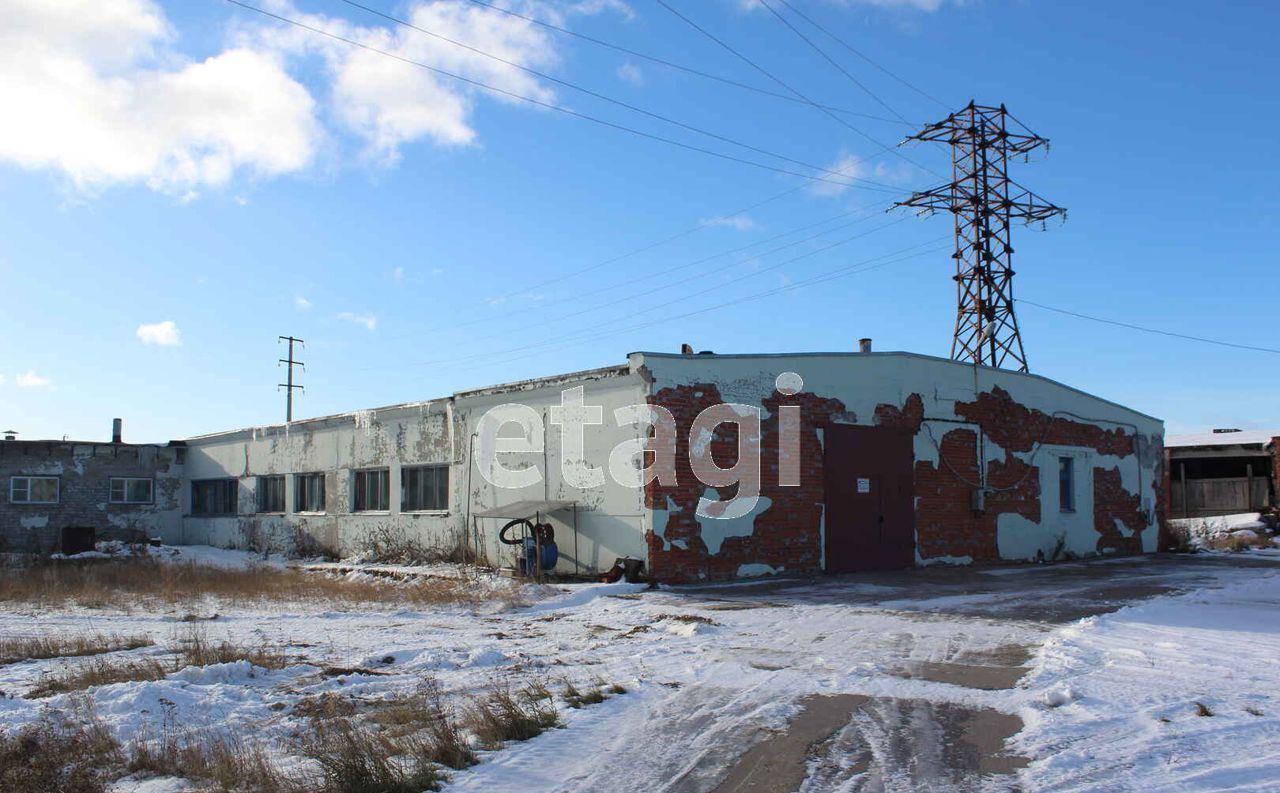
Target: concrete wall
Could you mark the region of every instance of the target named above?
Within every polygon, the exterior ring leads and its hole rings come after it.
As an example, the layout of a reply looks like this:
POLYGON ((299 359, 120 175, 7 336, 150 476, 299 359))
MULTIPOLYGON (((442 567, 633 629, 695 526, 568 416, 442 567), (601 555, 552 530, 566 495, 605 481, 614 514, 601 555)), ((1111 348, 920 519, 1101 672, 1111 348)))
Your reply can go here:
POLYGON ((425 545, 448 549, 462 542, 499 564, 511 564, 512 551, 495 541, 502 520, 468 518, 469 514, 523 499, 571 500, 579 503, 576 538, 571 511, 549 515, 561 552, 559 573, 588 572, 609 568, 617 556, 644 556, 641 491, 607 481, 598 487, 578 488, 567 483, 561 469, 566 453, 557 428, 549 423, 551 407, 561 405, 563 390, 581 387, 587 404, 602 407, 604 424, 585 428, 585 464, 608 459, 609 451, 623 441, 636 442, 644 428, 617 425, 611 420, 614 408, 644 402, 643 383, 624 366, 461 393, 447 399, 396 406, 274 426, 189 439, 188 481, 232 477, 241 484, 238 515, 220 517, 184 516, 184 542, 284 550, 303 540, 314 541, 346 554, 358 551, 372 532, 388 532, 409 537, 425 545), (544 441, 543 452, 500 455, 504 467, 536 469, 539 481, 516 490, 492 486, 473 463, 473 438, 482 414, 503 404, 521 405, 522 419, 504 424, 499 436, 544 441), (449 464, 449 509, 430 513, 404 513, 399 500, 402 467, 420 464, 449 464), (374 513, 353 513, 353 471, 386 467, 390 475, 390 510, 374 513), (293 473, 325 473, 327 505, 324 514, 295 514, 293 473), (256 514, 256 477, 274 474, 286 475, 286 514, 256 514))
POLYGON ((179 542, 183 506, 182 465, 178 463, 181 447, 151 445, 30 441, 0 441, 0 550, 47 553, 58 549, 63 527, 93 526, 100 540, 140 541, 156 536, 168 542, 179 542), (59 500, 57 504, 23 504, 10 502, 10 482, 12 476, 54 476, 59 478, 59 500), (111 477, 153 478, 154 504, 118 504, 109 502, 111 477))
MULTIPOLYGON (((764 416, 761 438, 765 467, 760 511, 730 525, 696 515, 698 498, 707 491, 679 468, 683 482, 671 488, 653 482, 645 492, 652 528, 647 535, 652 571, 659 579, 681 581, 775 572, 813 572, 823 569, 822 429, 833 422, 906 428, 914 435, 915 522, 917 564, 1029 560, 1058 553, 1079 555, 1156 550, 1161 483, 1163 426, 1160 421, 1043 378, 904 353, 737 356, 689 356, 635 353, 630 363, 649 383, 650 402, 672 410, 680 437, 687 435, 693 417, 703 406, 722 401, 758 407, 764 416), (802 410, 801 487, 779 487, 777 469, 778 407, 797 404, 802 410), (1076 458, 1077 503, 1075 512, 1058 511, 1056 469, 1059 455, 1076 458), (803 389, 792 397, 779 392, 777 378, 786 371, 803 378, 803 389), (975 514, 971 500, 974 489, 985 491, 985 510, 975 514)), ((720 489, 720 498, 732 498, 733 488, 720 489)), ((713 438, 708 449, 726 439, 713 438)))

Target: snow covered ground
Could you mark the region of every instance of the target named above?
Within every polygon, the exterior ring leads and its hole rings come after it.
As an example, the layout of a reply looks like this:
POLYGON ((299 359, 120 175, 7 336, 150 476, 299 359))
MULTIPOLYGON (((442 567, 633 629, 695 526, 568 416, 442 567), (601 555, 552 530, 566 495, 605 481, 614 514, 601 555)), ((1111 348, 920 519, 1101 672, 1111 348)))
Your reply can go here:
MULTIPOLYGON (((628 692, 579 710, 560 705, 565 727, 482 755, 481 764, 452 774, 447 791, 711 791, 754 743, 783 734, 811 698, 853 693, 867 699, 834 736, 810 753, 803 790, 1280 790, 1280 565, 1248 554, 977 570, 930 570, 826 580, 651 591, 635 585, 580 585, 525 591, 531 607, 325 608, 283 602, 251 608, 217 605, 217 619, 198 623, 210 638, 279 643, 299 661, 273 672, 243 662, 182 670, 162 680, 99 686, 89 692, 97 712, 112 733, 124 743, 156 730, 167 708, 189 729, 229 730, 267 746, 283 765, 302 762, 287 749, 307 721, 295 708, 321 694, 337 694, 360 705, 412 690, 427 676, 438 680, 451 701, 463 702, 500 679, 542 679, 557 691, 566 684, 621 683, 628 692), (984 762, 1001 749, 1000 725, 1026 723, 1007 748, 1008 767, 984 762), (983 669, 1010 672, 1008 684, 991 684, 983 669)), ((111 634, 152 636, 157 645, 115 655, 169 657, 187 625, 179 607, 168 613, 74 609, 53 614, 0 610, 0 636, 111 634)), ((0 729, 14 730, 50 709, 72 708, 69 694, 34 700, 23 697, 48 674, 85 659, 48 659, 0 666, 0 729)), ((178 783, 131 780, 116 786, 120 793, 169 793, 178 783)), ((184 557, 232 566, 250 561, 210 549, 182 549, 184 557)), ((475 584, 499 590, 511 583, 488 579, 475 584)))

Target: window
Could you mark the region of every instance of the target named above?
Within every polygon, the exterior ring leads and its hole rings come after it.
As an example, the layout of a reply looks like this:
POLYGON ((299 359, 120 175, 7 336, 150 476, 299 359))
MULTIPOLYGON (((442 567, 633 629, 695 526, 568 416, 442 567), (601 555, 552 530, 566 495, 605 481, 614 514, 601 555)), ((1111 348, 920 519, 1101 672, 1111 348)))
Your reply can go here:
POLYGON ((238 492, 238 481, 234 479, 217 479, 192 481, 192 514, 199 515, 237 514, 238 492))
POLYGON ((295 488, 295 512, 321 513, 325 511, 325 478, 323 473, 313 473, 309 474, 298 474, 294 476, 295 488))
POLYGON ((355 494, 353 511, 384 511, 389 510, 389 469, 372 469, 355 472, 355 494))
POLYGON ((280 475, 272 476, 260 476, 257 480, 257 512, 262 513, 285 513, 285 477, 280 475))
POLYGON ((402 469, 401 511, 444 511, 448 509, 448 480, 449 468, 445 465, 408 467, 402 469))
POLYGON ((1059 457, 1059 486, 1060 512, 1075 512, 1074 495, 1075 491, 1074 470, 1074 459, 1070 457, 1059 457))
POLYGON ((60 481, 58 477, 36 476, 15 476, 10 478, 10 502, 26 504, 55 504, 59 502, 60 488, 60 481))
POLYGON ((110 484, 109 502, 116 504, 148 504, 154 501, 154 484, 152 479, 148 478, 120 477, 111 477, 110 484))

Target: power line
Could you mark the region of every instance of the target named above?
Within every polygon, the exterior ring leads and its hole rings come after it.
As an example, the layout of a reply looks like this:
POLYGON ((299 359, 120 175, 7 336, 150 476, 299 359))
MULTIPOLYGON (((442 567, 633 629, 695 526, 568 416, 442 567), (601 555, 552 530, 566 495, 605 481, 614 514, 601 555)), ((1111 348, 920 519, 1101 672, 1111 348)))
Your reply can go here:
POLYGON ((1016 302, 1057 313, 1096 322, 1159 335, 1232 348, 1280 355, 1280 349, 1246 345, 1146 327, 1128 323, 1096 317, 1046 305, 1022 298, 1016 298, 1016 302))
POLYGON ((880 148, 921 169, 942 177, 939 173, 919 164, 899 151, 881 142, 815 102, 795 88, 760 65, 672 6, 665 0, 655 0, 664 8, 709 39, 810 105, 834 120, 880 148))
POLYGON ((922 96, 936 103, 945 109, 949 109, 948 105, 875 61, 817 22, 786 0, 776 0, 805 21, 832 39, 838 44, 876 68, 922 96))
POLYGON ((378 48, 238 0, 225 1, 245 9, 334 40, 400 61, 496 94, 502 95, 580 119, 668 145, 769 171, 842 186, 885 192, 898 192, 890 188, 883 189, 790 170, 698 146, 634 128, 501 88, 378 48))
MULTIPOLYGON (((717 304, 675 315, 667 316, 635 325, 602 333, 589 333, 545 343, 538 346, 546 350, 558 349, 598 340, 734 306, 767 298, 806 287, 886 267, 933 254, 946 249, 947 245, 935 245, 947 238, 941 237, 930 241, 911 246, 892 253, 874 257, 802 281, 747 295, 717 304), (904 253, 931 243, 936 247, 909 254, 904 253)), ((513 355, 489 360, 469 366, 451 367, 453 371, 474 369, 527 357, 526 350, 513 355)), ((503 355, 511 351, 497 351, 487 355, 503 355)))
POLYGON ((776 10, 765 0, 758 0, 768 11, 830 64, 859 88, 879 104, 904 123, 909 123, 905 118, 836 61, 832 57, 776 10))
MULTIPOLYGON (((354 0, 341 0, 346 4, 404 27, 445 42, 534 76, 614 105, 713 139, 800 166, 836 176, 846 176, 831 169, 813 164, 740 141, 678 120, 531 68, 378 10, 354 0)), ((848 176, 853 181, 897 191, 893 186, 858 177, 848 176)))
MULTIPOLYGON (((767 251, 749 256, 706 271, 696 273, 677 280, 662 282, 663 289, 668 290, 728 270, 752 260, 771 255, 867 221, 876 216, 869 215, 858 219, 782 245, 767 251)), ((559 314, 546 320, 543 324, 563 322, 573 318, 632 301, 632 297, 625 296, 565 314, 559 314)), ((746 275, 726 282, 732 283, 770 271, 802 258, 802 256, 756 270, 746 275)), ((722 288, 724 283, 713 287, 669 300, 654 309, 692 298, 722 288)), ((841 243, 864 237, 896 224, 896 220, 848 239, 841 243)), ((507 330, 478 337, 468 337, 469 342, 482 341, 507 335, 507 330)), ((571 295, 558 303, 583 299, 578 295, 571 295)), ((653 273, 634 280, 646 280, 656 277, 662 273, 653 273)), ((679 270, 691 265, 679 265, 664 271, 679 270)), ((700 261, 706 261, 720 256, 716 255, 700 261)), ((538 309, 545 308, 539 304, 538 309)))
MULTIPOLYGON (((529 351, 555 345, 561 342, 598 336, 597 328, 625 321, 636 314, 650 312, 686 300, 723 289, 726 284, 718 284, 711 287, 630 312, 627 316, 596 324, 591 330, 580 333, 491 352, 485 355, 503 355, 520 352, 520 358, 529 351)), ((839 277, 847 271, 864 264, 893 256, 925 246, 934 245, 947 237, 940 237, 886 254, 881 255, 798 282, 756 295, 760 297, 839 277)), ((836 248, 898 223, 894 221, 867 232, 842 239, 783 261, 762 270, 728 281, 733 283, 836 248)), ((360 371, 366 371, 411 365, 418 366, 449 364, 468 361, 477 357, 473 355, 454 358, 414 362, 399 362, 393 365, 366 367, 360 371)), ((733 301, 708 308, 640 324, 623 330, 636 329, 659 323, 694 315, 754 298, 740 298, 733 301)))
MULTIPOLYGON (((571 272, 551 277, 514 292, 509 292, 499 296, 498 301, 520 296, 549 285, 560 282, 584 273, 596 270, 651 250, 699 232, 707 227, 708 223, 703 222, 663 239, 571 272)), ((743 208, 715 217, 712 221, 728 221, 804 189, 808 184, 800 184, 743 208)), ((839 170, 846 170, 857 167, 856 163, 839 170)), ((872 205, 864 205, 857 210, 868 208, 872 205)), ((878 154, 867 159, 872 159, 882 155, 878 154)))
MULTIPOLYGON (((813 223, 805 224, 747 244, 708 255, 693 261, 685 262, 593 289, 591 295, 595 296, 681 270, 697 266, 713 260, 745 251, 864 211, 873 205, 864 205, 813 223)), ((425 332, 450 330, 490 322, 500 318, 485 316, 459 322, 453 322, 429 329, 425 332)), ((557 299, 537 302, 538 310, 582 299, 579 295, 567 295, 557 299)), ((806 241, 838 229, 844 228, 852 224, 845 224, 799 241, 806 241)), ((417 335, 422 331, 383 337, 388 340, 417 335)), ((520 319, 519 314, 507 314, 512 319, 520 319)), ((578 271, 594 269, 596 264, 578 271)))
MULTIPOLYGON (((681 64, 619 45, 548 22, 481 0, 468 0, 475 4, 509 16, 523 20, 532 24, 637 58, 700 77, 788 102, 806 105, 810 103, 792 96, 762 88, 681 64)), ((831 111, 868 119, 893 123, 904 123, 896 119, 873 115, 823 104, 824 108, 831 111)))

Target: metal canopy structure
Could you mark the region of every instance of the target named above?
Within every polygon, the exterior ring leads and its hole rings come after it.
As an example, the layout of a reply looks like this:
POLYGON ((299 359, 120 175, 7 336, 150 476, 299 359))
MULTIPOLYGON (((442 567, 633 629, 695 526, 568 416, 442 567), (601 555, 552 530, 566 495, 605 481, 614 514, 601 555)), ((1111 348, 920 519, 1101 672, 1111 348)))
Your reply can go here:
POLYGON ((894 206, 913 207, 928 215, 942 210, 954 215, 956 244, 957 317, 951 356, 955 360, 996 367, 1009 363, 1024 372, 1029 371, 1014 309, 1010 221, 1042 222, 1067 212, 1011 180, 1008 174, 1008 156, 1026 156, 1036 149, 1048 147, 1048 140, 1033 133, 1010 115, 1004 107, 980 106, 971 101, 966 107, 905 140, 949 143, 953 153, 953 181, 898 202, 894 206))
POLYGON ((525 519, 576 506, 576 501, 537 500, 522 500, 474 513, 475 517, 486 518, 525 519))

